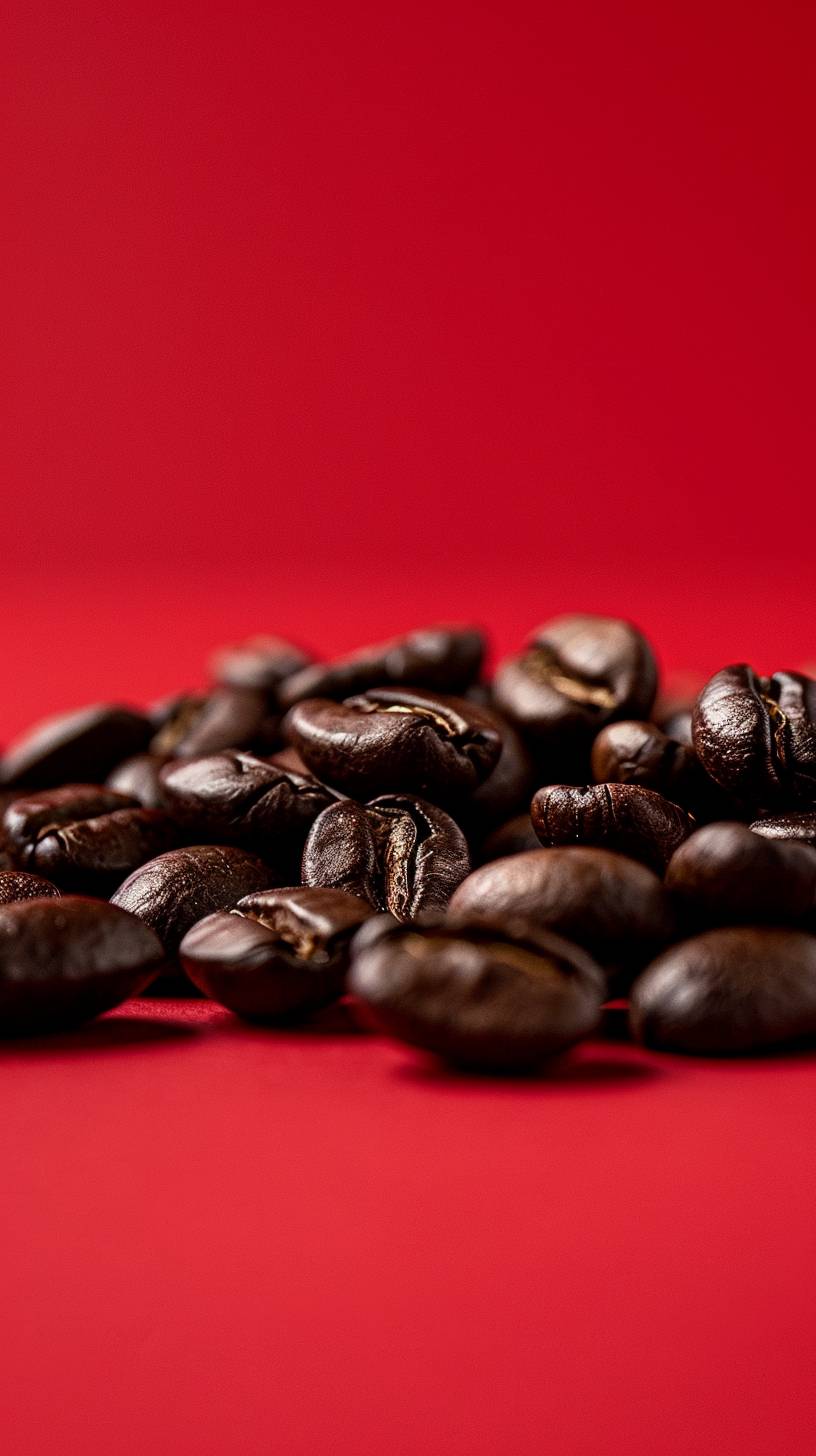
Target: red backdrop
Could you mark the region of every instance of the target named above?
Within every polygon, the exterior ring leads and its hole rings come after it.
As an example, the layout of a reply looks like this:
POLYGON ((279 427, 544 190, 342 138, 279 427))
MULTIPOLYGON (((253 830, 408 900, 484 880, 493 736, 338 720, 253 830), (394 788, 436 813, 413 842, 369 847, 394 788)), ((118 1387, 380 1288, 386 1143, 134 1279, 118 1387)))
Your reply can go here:
MULTIPOLYGON (((627 612, 650 630, 669 665, 711 668, 744 655, 769 669, 816 657, 811 585, 816 504, 812 418, 814 294, 813 79, 816 10, 792 0, 379 3, 206 3, 10 4, 0 48, 4 100, 3 559, 0 571, 4 736, 36 714, 109 693, 147 697, 199 679, 211 643, 248 630, 284 630, 331 649, 442 615, 491 622, 501 651, 551 612, 573 607, 627 612)), ((8 1058, 11 1214, 17 1450, 127 1450, 264 1451, 457 1452, 721 1449, 764 1454, 810 1450, 805 1355, 813 1321, 796 1281, 812 1262, 811 1066, 599 1079, 541 1100, 529 1092, 460 1094, 400 1075, 344 1043, 267 1053, 269 1042, 209 1037, 180 1061, 184 1039, 107 1048, 90 1034, 85 1050, 8 1058)))

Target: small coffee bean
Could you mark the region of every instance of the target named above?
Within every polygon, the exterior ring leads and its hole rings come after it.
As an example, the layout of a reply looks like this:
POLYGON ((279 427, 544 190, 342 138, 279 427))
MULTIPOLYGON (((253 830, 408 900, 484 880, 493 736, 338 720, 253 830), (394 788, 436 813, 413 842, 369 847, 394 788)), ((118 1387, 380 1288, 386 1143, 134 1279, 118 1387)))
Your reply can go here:
POLYGON ((338 700, 382 686, 424 688, 450 694, 462 692, 478 677, 485 652, 485 636, 478 628, 439 626, 419 630, 355 652, 326 663, 316 663, 289 677, 280 689, 281 702, 288 706, 308 698, 326 698, 338 700))
POLYGON ((649 966, 631 988, 630 1017, 633 1034, 646 1045, 671 1051, 710 1055, 749 1052, 795 1040, 816 1036, 816 937, 793 929, 732 927, 712 930, 670 948, 649 966))
POLYGON ((388 910, 399 921, 410 920, 428 910, 444 908, 470 868, 467 843, 460 829, 444 811, 426 801, 392 794, 362 805, 350 800, 341 801, 326 809, 314 822, 304 849, 302 867, 303 884, 341 889, 358 896, 378 910, 388 910))
POLYGON ((360 925, 374 913, 370 906, 356 897, 337 890, 300 887, 262 891, 242 898, 231 912, 219 911, 200 921, 187 932, 180 946, 181 963, 192 981, 205 994, 247 1019, 275 1021, 305 1015, 337 999, 344 992, 351 938, 360 925))
POLYGON ((726 797, 714 784, 702 768, 692 747, 668 736, 655 724, 643 721, 623 720, 609 725, 599 733, 592 747, 591 768, 596 783, 635 784, 655 791, 699 817, 721 817, 728 805, 726 797))
POLYGON ((312 660, 310 655, 287 640, 275 636, 255 635, 237 644, 219 649, 212 657, 211 669, 214 680, 221 686, 243 689, 249 689, 263 693, 271 706, 277 706, 279 690, 286 679, 308 667, 312 660))
POLYGON ((389 791, 448 801, 465 796, 485 780, 498 761, 502 741, 493 721, 483 710, 463 700, 433 695, 421 690, 381 688, 338 704, 325 698, 299 702, 289 712, 283 728, 313 773, 321 780, 354 797, 367 799, 389 791))
POLYGON ((750 827, 754 833, 773 840, 787 840, 796 841, 816 847, 816 811, 803 811, 770 817, 753 822, 750 827))
POLYGON ((0 906, 25 900, 60 896, 60 890, 49 881, 37 875, 18 870, 0 871, 0 906))
POLYGON ((269 887, 273 875, 261 860, 235 847, 204 845, 171 850, 144 864, 128 877, 111 898, 111 903, 130 911, 155 930, 168 954, 174 955, 185 934, 196 921, 217 910, 230 908, 245 895, 269 887))
POLYGON ((229 748, 271 751, 279 741, 279 719, 270 715, 266 694, 248 689, 222 687, 207 695, 183 695, 159 705, 153 710, 156 730, 150 744, 150 754, 176 758, 185 758, 209 755, 229 748))
POLYGON ((669 862, 664 882, 681 905, 692 915, 712 924, 797 920, 816 908, 816 851, 804 844, 763 838, 739 823, 713 823, 697 831, 679 847, 669 862))
POLYGON ((375 1028, 465 1069, 498 1072, 527 1072, 597 1030, 604 996, 604 976, 585 951, 545 932, 499 926, 468 919, 426 928, 396 926, 390 919, 384 923, 372 922, 359 933, 353 945, 350 985, 365 1021, 375 1028))
POLYGON ((694 746, 701 763, 712 779, 749 809, 771 811, 816 806, 816 681, 799 674, 781 671, 765 679, 744 663, 721 669, 704 687, 692 715, 694 746))
POLYGON ((527 650, 500 666, 493 684, 497 706, 526 734, 553 749, 563 749, 573 754, 579 745, 588 745, 599 729, 615 718, 646 718, 651 710, 657 688, 657 668, 653 652, 643 635, 627 621, 586 615, 571 615, 556 618, 533 633, 527 650))
POLYGON ((32 846, 27 862, 33 869, 47 875, 63 888, 88 894, 102 895, 119 885, 124 877, 158 855, 178 845, 181 838, 178 827, 169 815, 159 810, 147 810, 140 807, 123 809, 62 826, 43 833, 32 846))
POLYGON ((140 994, 160 970, 165 956, 156 934, 138 919, 105 902, 75 897, 29 899, 0 907, 0 1035, 14 1035, 73 1026, 110 1009, 132 996, 140 994))
POLYGON ((482 708, 500 736, 500 754, 495 766, 484 781, 451 808, 462 828, 471 840, 479 841, 491 830, 528 806, 536 778, 536 770, 532 756, 515 728, 493 708, 482 708))
POLYGON ((694 828, 694 821, 685 811, 653 791, 630 784, 600 784, 584 788, 555 784, 541 789, 533 797, 531 809, 532 822, 540 841, 547 847, 576 844, 605 848, 629 855, 660 871, 664 868, 674 851, 694 828))
POLYGON ((139 807, 135 799, 102 785, 88 784, 68 784, 55 789, 19 794, 6 809, 3 818, 3 826, 6 840, 19 866, 28 868, 34 847, 42 837, 62 827, 117 811, 139 807))
POLYGON ((522 920, 549 930, 584 947, 615 976, 626 980, 673 936, 676 926, 670 898, 657 875, 637 861, 603 849, 573 847, 534 850, 491 862, 474 871, 451 896, 450 914, 484 914, 492 918, 522 920))
POLYGON ((106 786, 135 800, 143 809, 160 809, 165 807, 160 778, 160 770, 170 759, 165 755, 155 755, 146 753, 133 756, 124 760, 113 769, 106 779, 106 786))
POLYGON ((19 738, 7 751, 0 766, 0 781, 9 786, 48 788, 71 782, 89 781, 100 782, 119 761, 145 748, 151 732, 149 719, 145 715, 118 705, 96 704, 77 711, 52 717, 39 723, 19 738))

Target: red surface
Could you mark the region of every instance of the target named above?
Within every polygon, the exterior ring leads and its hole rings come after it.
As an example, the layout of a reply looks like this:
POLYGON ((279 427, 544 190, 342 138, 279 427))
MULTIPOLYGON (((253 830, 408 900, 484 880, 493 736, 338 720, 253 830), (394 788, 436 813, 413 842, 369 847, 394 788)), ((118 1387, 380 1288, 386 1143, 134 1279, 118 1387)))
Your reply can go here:
MULTIPOLYGON (((707 670, 744 656, 769 669, 816 658, 811 591, 816 502, 811 394, 816 238, 812 169, 813 8, 794 3, 587 4, 210 4, 13 4, 0 47, 4 117, 3 523, 1 735, 41 713, 109 694, 145 699, 201 678, 208 648, 241 632, 282 629, 332 651, 418 621, 473 615, 492 624, 501 652, 554 610, 622 610, 650 630, 669 667, 707 670)), ((215 1012, 140 1004, 66 1040, 3 1049, 0 1226, 4 1335, 0 1377, 3 1447, 15 1456, 128 1452, 475 1456, 700 1451, 795 1456, 813 1450, 814 1057, 710 1065, 597 1046, 539 1084, 492 1086, 426 1073, 411 1055, 353 1034, 261 1035, 215 1012)))

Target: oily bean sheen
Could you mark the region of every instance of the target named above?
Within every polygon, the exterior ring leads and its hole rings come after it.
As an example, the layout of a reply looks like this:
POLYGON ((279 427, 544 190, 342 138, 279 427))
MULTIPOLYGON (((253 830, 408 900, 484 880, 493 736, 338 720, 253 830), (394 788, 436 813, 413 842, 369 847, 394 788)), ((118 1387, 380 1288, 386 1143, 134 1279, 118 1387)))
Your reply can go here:
POLYGON ((67 1027, 94 1017, 144 990, 161 968, 164 955, 159 939, 149 927, 124 911, 102 901, 72 897, 29 899, 0 907, 0 1035, 28 1033, 67 1027))
POLYGON ((326 809, 313 824, 303 852, 302 879, 306 885, 341 889, 358 896, 378 910, 388 911, 399 921, 409 921, 427 910, 442 909, 470 869, 467 843, 460 829, 444 811, 426 801, 392 794, 361 805, 351 800, 343 800, 326 809))
POLYGON ((500 736, 501 746, 498 760, 486 779, 473 791, 452 807, 459 823, 468 836, 475 840, 480 838, 528 805, 536 777, 534 762, 522 738, 512 725, 492 708, 483 708, 500 736))
POLYGON ((579 743, 589 743, 600 728, 615 718, 647 718, 657 691, 657 662, 647 641, 635 627, 622 620, 585 615, 569 615, 554 619, 535 631, 525 652, 501 665, 495 678, 494 693, 497 706, 525 733, 551 747, 575 748, 579 743))
POLYGON ((106 786, 132 798, 143 808, 158 809, 165 807, 160 778, 160 770, 169 760, 168 756, 145 753, 133 756, 124 760, 113 769, 106 779, 106 786))
POLYGON ((602 972, 584 951, 544 931, 465 920, 425 928, 395 926, 390 919, 385 923, 372 922, 359 933, 353 946, 350 985, 365 1021, 375 1028, 466 1069, 503 1072, 528 1071, 592 1033, 598 1026, 605 992, 602 972))
POLYGON ((788 840, 797 841, 816 847, 816 810, 769 817, 752 823, 750 827, 754 833, 773 840, 788 840))
POLYGON ((0 871, 0 906, 24 900, 54 897, 59 897, 60 891, 56 885, 37 875, 17 870, 0 871))
POLYGON ((722 669, 703 688, 693 714, 693 743, 701 763, 712 779, 747 807, 760 810, 806 809, 816 804, 816 681, 797 673, 779 672, 765 679, 744 663, 722 669))
POLYGON ((158 705, 153 711, 156 730, 150 744, 150 752, 155 755, 177 758, 204 756, 229 748, 271 750, 278 742, 278 718, 270 715, 266 694, 249 689, 221 687, 206 696, 183 695, 158 705))
POLYGON ((653 791, 631 784, 600 784, 584 788, 565 785, 553 785, 540 789, 533 798, 531 809, 532 822, 540 841, 547 847, 574 844, 590 845, 627 854, 661 872, 673 853, 694 828, 694 821, 685 811, 653 791))
POLYGON ((344 992, 351 938, 360 925, 375 912, 363 900, 339 890, 299 887, 262 891, 243 898, 231 912, 220 911, 201 920, 188 931, 180 947, 181 962, 191 980, 205 994, 245 1018, 273 1022, 305 1015, 337 999, 344 992))
POLYGON ((7 807, 3 820, 5 836, 18 864, 22 867, 30 867, 30 857, 33 849, 41 837, 67 825, 120 810, 139 807, 136 800, 102 785, 88 784, 66 784, 59 788, 21 794, 7 807))
POLYGON ((0 766, 0 780, 7 785, 46 788, 84 780, 99 782, 119 761, 145 748, 151 732, 149 719, 143 714, 118 705, 97 704, 78 711, 49 718, 38 724, 17 740, 7 751, 0 766))
POLYGON ((670 737, 655 724, 642 721, 624 720, 610 724, 599 733, 594 742, 591 755, 591 770, 596 783, 636 784, 662 794, 666 798, 696 814, 717 812, 717 788, 703 770, 692 747, 670 737))
POLYGON ((670 899, 657 875, 640 863, 616 853, 596 848, 572 847, 528 851, 486 864, 473 872, 451 896, 450 914, 484 914, 492 918, 511 918, 544 927, 585 947, 597 960, 616 973, 638 968, 674 935, 675 921, 670 899))
POLYGON ((164 811, 129 808, 62 826, 40 836, 29 854, 28 863, 35 870, 48 876, 65 889, 101 895, 115 888, 128 874, 156 856, 178 845, 180 837, 178 826, 164 811))
POLYGON ((211 669, 214 680, 221 686, 253 690, 263 693, 270 704, 277 704, 279 691, 285 680, 308 666, 312 660, 309 654, 286 640, 275 636, 255 635, 238 644, 219 649, 212 658, 211 669))
POLYGON ((793 929, 746 927, 715 929, 673 946, 649 966, 631 988, 630 1021, 635 1036, 647 1045, 666 1050, 707 1055, 744 1053, 816 1035, 816 937, 793 929))
POLYGON ((128 910, 153 928, 169 954, 175 954, 185 934, 196 921, 217 910, 232 908, 244 895, 269 887, 273 875, 261 860, 235 847, 203 845, 169 851, 144 864, 126 879, 111 898, 111 903, 128 910))
POLYGON ((540 843, 534 829, 528 811, 514 817, 498 827, 482 841, 478 857, 483 864, 494 860, 540 848, 540 843))
POLYGON ((478 706, 461 699, 438 696, 421 690, 378 688, 339 704, 327 699, 313 699, 296 704, 287 716, 284 727, 291 742, 317 778, 361 800, 388 792, 415 794, 448 802, 471 792, 490 775, 499 758, 502 743, 493 718, 478 706))
POLYGON ((340 699, 380 686, 412 686, 454 694, 464 691, 479 675, 485 652, 485 635, 475 627, 438 626, 419 630, 355 652, 327 663, 316 663, 289 677, 280 687, 280 702, 289 706, 307 698, 325 698, 340 699))
POLYGON ((676 850, 666 870, 665 883, 677 900, 692 915, 714 924, 747 923, 796 920, 816 909, 816 850, 805 844, 762 838, 740 823, 714 823, 697 831, 676 850))

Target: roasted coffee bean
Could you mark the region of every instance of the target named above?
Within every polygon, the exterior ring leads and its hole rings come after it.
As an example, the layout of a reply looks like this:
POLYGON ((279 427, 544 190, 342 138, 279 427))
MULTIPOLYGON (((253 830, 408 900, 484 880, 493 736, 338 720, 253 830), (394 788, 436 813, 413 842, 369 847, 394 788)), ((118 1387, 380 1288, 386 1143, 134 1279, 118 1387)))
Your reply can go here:
POLYGON ((120 760, 143 750, 150 736, 150 722, 145 715, 117 705, 97 704, 71 713, 55 716, 41 722, 18 739, 7 751, 0 766, 0 779, 5 785, 45 788, 86 780, 99 783, 120 760))
POLYGON ((179 822, 197 834, 201 841, 232 842, 256 847, 279 871, 296 875, 307 833, 317 817, 336 797, 310 775, 299 774, 245 752, 228 751, 216 755, 171 763, 162 770, 161 779, 166 802, 179 822))
POLYGON ((466 1069, 501 1072, 529 1071, 593 1032, 599 1024, 604 991, 604 976, 585 951, 542 930, 464 920, 426 928, 397 926, 392 920, 371 923, 358 934, 353 946, 350 985, 367 1024, 466 1069))
POLYGON ((327 808, 313 824, 303 852, 302 875, 305 885, 338 888, 362 898, 376 909, 389 911, 397 920, 408 921, 428 910, 444 908, 470 868, 467 843, 460 829, 446 813, 430 803, 406 796, 392 795, 376 799, 364 806, 347 799, 327 808))
POLYGON ((163 854, 143 865, 127 878, 111 898, 111 903, 132 912, 156 931, 168 954, 174 955, 185 934, 196 921, 217 910, 231 908, 243 896, 270 886, 273 876, 268 867, 259 859, 235 847, 204 845, 173 850, 163 854))
POLYGON ((732 927, 712 930, 667 949, 637 980, 631 990, 630 1017, 634 1035, 647 1045, 665 1050, 709 1055, 744 1053, 816 1035, 816 937, 793 929, 732 927))
POLYGON ((491 862, 474 871, 452 894, 450 914, 477 914, 526 921, 581 944, 622 983, 673 937, 675 920, 670 898, 658 877, 641 863, 603 849, 574 847, 534 850, 491 862))
POLYGON ((287 640, 275 636, 255 635, 240 643, 220 649, 212 656, 211 669, 214 680, 221 686, 243 689, 249 689, 263 693, 270 705, 277 705, 279 690, 285 680, 310 665, 312 659, 310 655, 287 640))
POLYGON ((37 875, 18 870, 0 871, 0 906, 25 900, 60 896, 60 890, 49 881, 37 875))
POLYGON ((179 844, 181 837, 178 827, 166 812, 139 808, 128 808, 54 828, 41 834, 32 847, 26 861, 32 869, 48 876, 64 889, 103 896, 121 883, 123 878, 150 860, 179 844))
POLYGON ((294 705, 283 724, 288 737, 317 778, 361 800, 392 791, 448 801, 463 798, 485 780, 498 761, 502 742, 493 717, 462 699, 437 696, 420 690, 380 688, 338 704, 327 699, 312 699, 294 705))
POLYGON ((816 811, 808 811, 770 817, 753 822, 750 827, 754 833, 773 840, 786 840, 797 841, 816 847, 816 811))
POLYGON ((68 784, 59 788, 18 795, 7 808, 3 817, 3 827, 6 840, 18 866, 29 868, 32 851, 42 837, 62 827, 117 811, 138 807, 138 802, 133 798, 102 785, 90 784, 68 784))
POLYGON ((344 992, 351 938, 360 925, 374 913, 369 905, 356 897, 337 890, 298 887, 263 891, 244 897, 231 912, 219 911, 198 922, 185 936, 180 947, 181 963, 192 981, 205 994, 247 1019, 273 1021, 306 1015, 337 999, 344 992))
POLYGON ((727 924, 796 920, 816 909, 816 851, 806 844, 765 839, 738 823, 714 823, 697 831, 679 847, 669 863, 664 881, 678 902, 692 916, 710 924, 727 924))
POLYGON ((30 1033, 73 1026, 110 1009, 132 996, 140 994, 161 969, 165 954, 154 931, 133 916, 105 902, 75 897, 29 899, 0 907, 0 1035, 30 1033))
POLYGON ((655 724, 642 721, 622 720, 609 725, 600 732, 594 742, 591 755, 591 769, 596 783, 636 784, 653 790, 698 816, 722 813, 728 802, 702 768, 692 747, 670 737, 655 724))
POLYGON ((279 743, 279 719, 269 712, 266 694, 248 689, 222 687, 207 695, 183 695, 158 705, 153 711, 157 727, 150 744, 150 752, 155 755, 177 758, 205 756, 230 748, 272 751, 279 743))
POLYGON ((308 698, 328 698, 338 700, 382 686, 397 687, 401 686, 425 688, 448 694, 456 694, 468 687, 479 675, 485 651, 485 636, 478 628, 439 626, 419 630, 355 652, 326 663, 316 663, 293 675, 280 687, 280 701, 287 706, 308 698))
POLYGON ((693 747, 693 733, 692 729, 693 715, 693 707, 689 706, 679 709, 663 718, 659 724, 663 732, 669 737, 687 746, 693 747))
POLYGON ((464 832, 473 840, 479 840, 493 828, 504 822, 523 808, 527 810, 536 777, 534 761, 522 739, 513 726, 493 709, 483 709, 499 734, 501 742, 500 754, 495 766, 488 776, 473 792, 451 807, 464 832))
POLYGON ((768 678, 759 677, 748 665, 739 664, 722 669, 707 683, 696 704, 693 717, 694 746, 701 763, 712 779, 748 808, 759 810, 803 809, 816 805, 816 681, 799 674, 781 671, 768 678))
POLYGON ((679 845, 694 829, 694 821, 683 809, 651 790, 628 784, 600 784, 584 788, 561 785, 552 785, 538 790, 532 801, 531 819, 540 841, 547 847, 576 844, 605 848, 625 854, 661 871, 679 845))
POLYGON ((132 798, 143 808, 152 809, 160 809, 165 807, 160 778, 160 770, 170 759, 165 755, 139 754, 125 760, 114 768, 106 780, 106 786, 132 798))
POLYGON ((540 848, 540 843, 534 829, 528 811, 514 817, 494 830, 480 845, 478 857, 482 863, 540 848))
POLYGON ((602 726, 616 718, 646 718, 650 713, 657 686, 657 666, 649 643, 635 627, 622 620, 585 615, 570 615, 556 618, 533 633, 528 648, 519 656, 509 659, 498 669, 493 687, 497 705, 525 734, 549 747, 573 754, 579 746, 587 746, 602 726))

